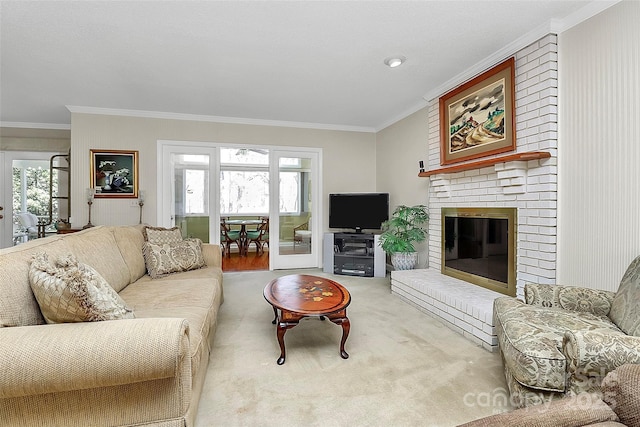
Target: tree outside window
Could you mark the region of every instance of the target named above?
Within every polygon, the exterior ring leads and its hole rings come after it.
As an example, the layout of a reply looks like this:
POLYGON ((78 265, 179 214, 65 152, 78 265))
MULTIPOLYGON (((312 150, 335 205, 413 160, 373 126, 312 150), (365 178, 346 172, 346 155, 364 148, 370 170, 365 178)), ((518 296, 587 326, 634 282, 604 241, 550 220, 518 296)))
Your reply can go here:
MULTIPOLYGON (((48 162, 45 161, 41 163, 47 167, 39 166, 13 167, 13 186, 12 203, 14 215, 14 224, 18 224, 17 214, 23 212, 28 212, 40 217, 49 217, 49 205, 50 197, 49 193, 50 179, 50 172, 48 168, 48 162)), ((54 202, 53 209, 52 218, 58 218, 58 206, 54 202)), ((53 179, 53 191, 55 195, 58 191, 57 184, 57 179, 53 179)))

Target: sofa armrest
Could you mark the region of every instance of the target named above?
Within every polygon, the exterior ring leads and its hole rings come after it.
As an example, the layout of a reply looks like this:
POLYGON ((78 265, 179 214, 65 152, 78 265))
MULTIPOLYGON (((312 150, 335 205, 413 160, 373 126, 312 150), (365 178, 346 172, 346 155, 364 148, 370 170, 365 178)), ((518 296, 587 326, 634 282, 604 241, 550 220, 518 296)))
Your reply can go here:
POLYGON ((500 426, 519 427, 579 427, 598 423, 615 422, 620 421, 616 413, 595 394, 582 393, 584 394, 571 396, 541 404, 527 407, 486 417, 458 426, 459 427, 496 427, 500 426))
POLYGON ((183 364, 190 364, 189 353, 189 328, 186 320, 175 318, 146 318, 96 322, 55 324, 5 328, 0 329, 0 363, 4 371, 0 378, 0 398, 7 398, 134 383, 144 381, 179 376, 184 368, 183 364))
POLYGON ((556 285, 549 285, 529 283, 525 285, 525 302, 530 305, 540 306, 550 308, 560 308, 573 311, 588 312, 600 316, 608 316, 615 293, 614 292, 581 287, 556 285))
POLYGON ((222 260, 221 249, 220 245, 215 244, 203 243, 202 248, 203 257, 207 266, 222 267, 222 260))
POLYGON ((636 426, 640 425, 640 365, 634 364, 626 364, 609 373, 603 381, 601 389, 603 401, 609 405, 616 413, 620 419, 620 422, 628 426, 636 426))
POLYGON ((598 329, 600 330, 570 331, 565 332, 563 339, 563 352, 567 361, 567 370, 570 375, 569 380, 574 383, 590 381, 597 389, 604 376, 618 367, 627 364, 640 364, 640 337, 632 336, 609 330, 598 329))

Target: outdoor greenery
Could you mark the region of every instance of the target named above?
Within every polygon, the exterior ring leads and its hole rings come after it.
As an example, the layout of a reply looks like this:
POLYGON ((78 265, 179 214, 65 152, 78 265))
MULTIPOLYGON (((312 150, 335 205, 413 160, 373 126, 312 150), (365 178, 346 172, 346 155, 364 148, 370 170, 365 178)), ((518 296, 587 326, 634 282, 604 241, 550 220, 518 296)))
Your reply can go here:
MULTIPOLYGON (((48 168, 36 167, 26 167, 24 170, 24 178, 26 181, 26 212, 32 213, 38 216, 49 216, 49 196, 50 172, 48 168)), ((12 199, 14 216, 22 212, 22 168, 13 168, 13 197, 12 199)), ((54 204, 53 218, 57 218, 58 214, 57 204, 54 204)), ((54 179, 54 193, 57 193, 57 180, 54 179)))
POLYGON ((386 253, 409 252, 416 252, 413 243, 417 243, 425 240, 427 236, 427 231, 426 224, 429 218, 426 206, 422 205, 418 205, 410 207, 403 205, 399 205, 394 211, 391 217, 382 224, 382 233, 380 237, 380 245, 386 253))

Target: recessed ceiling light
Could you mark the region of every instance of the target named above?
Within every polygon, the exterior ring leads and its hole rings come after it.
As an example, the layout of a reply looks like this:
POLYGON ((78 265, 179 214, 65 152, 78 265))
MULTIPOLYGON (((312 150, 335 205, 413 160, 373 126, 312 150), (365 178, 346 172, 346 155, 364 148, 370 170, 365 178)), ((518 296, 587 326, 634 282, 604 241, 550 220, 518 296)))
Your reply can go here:
POLYGON ((394 68, 399 66, 403 64, 406 60, 407 59, 403 56, 397 56, 393 57, 385 58, 384 63, 391 68, 394 68))

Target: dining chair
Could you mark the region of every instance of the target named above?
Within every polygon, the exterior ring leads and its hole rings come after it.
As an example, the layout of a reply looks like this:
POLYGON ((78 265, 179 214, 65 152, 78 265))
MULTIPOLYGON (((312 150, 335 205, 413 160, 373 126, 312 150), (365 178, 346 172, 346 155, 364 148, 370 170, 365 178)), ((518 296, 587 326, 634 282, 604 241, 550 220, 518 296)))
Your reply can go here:
POLYGON ((255 231, 247 231, 246 246, 245 250, 247 253, 251 243, 255 243, 256 247, 256 253, 261 256, 264 252, 264 247, 265 243, 268 247, 268 240, 269 222, 268 217, 262 217, 261 220, 262 221, 257 227, 255 231))
POLYGON ((220 226, 220 244, 222 248, 224 257, 225 253, 227 257, 230 258, 231 252, 231 244, 234 243, 238 246, 239 253, 242 254, 242 245, 240 237, 240 231, 232 231, 226 223, 224 219, 221 219, 220 226))
POLYGON ((265 244, 268 248, 269 246, 269 217, 262 217, 262 220, 267 223, 264 225, 265 231, 262 237, 263 245, 264 246, 265 244))

